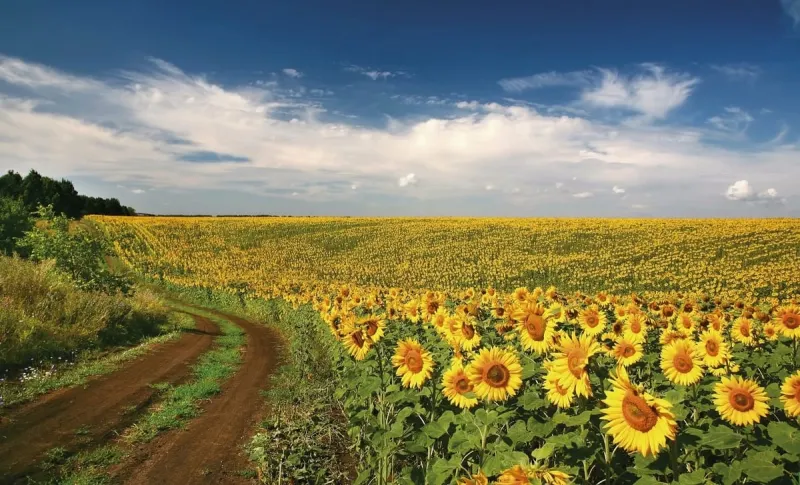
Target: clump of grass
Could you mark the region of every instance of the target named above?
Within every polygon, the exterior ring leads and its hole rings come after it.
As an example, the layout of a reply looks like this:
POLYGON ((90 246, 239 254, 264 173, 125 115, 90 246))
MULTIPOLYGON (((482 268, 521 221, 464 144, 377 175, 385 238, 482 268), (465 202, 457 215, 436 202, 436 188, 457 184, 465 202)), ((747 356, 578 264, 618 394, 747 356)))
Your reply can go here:
POLYGON ((31 400, 38 396, 54 390, 83 384, 92 377, 109 373, 117 369, 125 362, 145 354, 158 344, 177 338, 183 330, 194 328, 194 321, 189 315, 174 311, 161 326, 161 330, 168 333, 146 339, 139 344, 120 352, 90 351, 75 355, 71 360, 63 359, 60 364, 46 364, 42 370, 32 367, 22 376, 25 378, 10 380, 0 380, 0 405, 11 406, 31 400))
POLYGON ((126 437, 129 442, 146 442, 151 440, 161 432, 165 430, 183 427, 187 421, 199 414, 199 402, 220 392, 222 383, 234 373, 241 363, 241 347, 245 344, 246 336, 242 329, 225 319, 209 316, 219 325, 222 335, 215 339, 216 347, 203 355, 193 367, 193 381, 167 389, 163 400, 157 408, 131 427, 126 437))

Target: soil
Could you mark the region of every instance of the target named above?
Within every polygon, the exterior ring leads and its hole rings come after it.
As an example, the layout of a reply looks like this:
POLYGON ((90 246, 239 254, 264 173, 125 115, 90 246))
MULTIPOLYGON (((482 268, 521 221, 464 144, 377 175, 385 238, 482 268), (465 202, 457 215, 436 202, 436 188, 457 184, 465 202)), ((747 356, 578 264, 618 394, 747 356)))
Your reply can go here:
POLYGON ((26 482, 26 477, 37 475, 46 452, 59 446, 69 454, 109 439, 133 423, 152 401, 157 393, 150 384, 165 383, 177 384, 189 376, 193 362, 211 346, 218 329, 209 319, 193 314, 197 328, 187 332, 177 340, 159 346, 151 352, 125 365, 119 370, 90 381, 85 385, 56 391, 38 401, 14 411, 0 427, 0 484, 26 482))
POLYGON ((250 322, 237 316, 216 312, 212 312, 222 317, 228 319, 244 329, 247 335, 247 342, 242 364, 237 373, 224 384, 220 393, 203 406, 203 413, 188 424, 185 429, 168 432, 135 450, 132 458, 114 472, 114 481, 130 484, 191 484, 252 483, 243 473, 249 467, 242 448, 261 417, 264 405, 260 392, 267 387, 270 375, 275 371, 279 363, 279 353, 282 346, 279 333, 270 327, 250 322))

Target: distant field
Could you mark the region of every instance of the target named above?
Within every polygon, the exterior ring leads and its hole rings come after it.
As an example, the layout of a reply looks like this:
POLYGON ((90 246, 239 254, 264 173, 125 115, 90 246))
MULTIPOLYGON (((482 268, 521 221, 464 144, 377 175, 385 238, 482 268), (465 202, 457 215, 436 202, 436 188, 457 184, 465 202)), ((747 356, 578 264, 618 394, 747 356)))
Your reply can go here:
POLYGON ((298 284, 309 286, 333 284, 447 290, 492 286, 505 292, 518 287, 554 286, 564 291, 628 293, 633 292, 700 292, 728 298, 785 298, 800 294, 800 219, 661 220, 631 219, 503 219, 297 218, 195 218, 173 217, 135 218, 94 216, 107 230, 124 262, 141 272, 181 284, 208 284, 218 287, 246 285, 260 294, 269 294, 275 285, 298 284))

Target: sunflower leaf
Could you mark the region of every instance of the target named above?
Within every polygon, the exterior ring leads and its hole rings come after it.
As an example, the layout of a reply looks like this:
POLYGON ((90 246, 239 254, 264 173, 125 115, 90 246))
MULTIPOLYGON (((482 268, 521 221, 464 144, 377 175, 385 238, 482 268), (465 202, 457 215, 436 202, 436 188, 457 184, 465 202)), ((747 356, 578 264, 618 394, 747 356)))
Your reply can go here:
POLYGON ((516 421, 513 425, 508 428, 507 435, 509 439, 511 439, 515 446, 517 445, 529 443, 534 437, 534 433, 528 430, 525 422, 520 420, 521 421, 516 421))
POLYGON ((785 422, 770 422, 767 428, 770 437, 775 445, 777 445, 788 453, 797 455, 800 454, 800 429, 797 428, 785 422))
POLYGON ((752 480, 759 483, 767 483, 784 475, 784 469, 782 464, 774 464, 772 460, 776 457, 775 452, 763 451, 757 452, 749 452, 742 464, 744 469, 744 473, 752 480))
POLYGON ((700 439, 699 445, 702 447, 721 450, 738 448, 743 437, 728 427, 720 425, 712 428, 706 432, 699 435, 700 439))
POLYGON ((743 467, 741 461, 733 461, 730 465, 720 462, 713 464, 712 470, 722 478, 722 485, 732 485, 737 482, 738 482, 743 472, 743 467))

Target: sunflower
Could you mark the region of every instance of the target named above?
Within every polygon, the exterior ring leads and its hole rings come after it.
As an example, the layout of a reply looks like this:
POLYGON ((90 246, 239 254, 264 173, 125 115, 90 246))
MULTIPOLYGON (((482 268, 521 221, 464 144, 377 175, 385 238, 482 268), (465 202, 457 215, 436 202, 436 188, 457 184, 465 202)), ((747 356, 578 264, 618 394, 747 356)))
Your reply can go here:
POLYGON ((515 465, 515 466, 503 472, 495 483, 498 485, 525 485, 533 483, 540 483, 544 485, 567 485, 570 481, 570 475, 559 470, 551 469, 541 465, 515 465))
POLYGON ((518 302, 522 302, 526 301, 529 295, 529 290, 525 287, 517 287, 513 292, 513 299, 518 302))
POLYGON ((503 472, 498 478, 495 483, 497 485, 527 485, 531 484, 531 481, 526 470, 520 465, 515 465, 515 466, 503 472))
POLYGON ((630 383, 627 374, 624 370, 620 370, 615 378, 611 378, 612 388, 606 395, 604 402, 607 407, 601 411, 605 414, 600 419, 607 421, 606 428, 616 444, 630 452, 638 452, 645 456, 650 455, 655 455, 663 448, 667 446, 667 439, 674 440, 676 436, 677 426, 674 415, 670 412, 671 404, 663 399, 659 399, 645 392, 641 388, 630 383))
POLYGON ((667 378, 672 382, 681 385, 690 385, 699 381, 703 374, 702 362, 699 357, 694 345, 690 340, 678 340, 662 348, 661 357, 661 368, 667 378))
POLYGON ((559 408, 566 408, 570 407, 575 393, 571 389, 562 387, 558 382, 558 377, 553 378, 549 378, 545 380, 544 386, 547 391, 547 399, 559 408))
POLYGON ((780 400, 784 405, 784 409, 788 417, 796 417, 800 415, 800 370, 794 374, 786 378, 782 386, 780 400))
POLYGON ((470 318, 462 323, 460 331, 461 335, 460 344, 462 350, 471 351, 480 345, 481 336, 475 329, 474 319, 470 318))
POLYGON ((754 345, 756 342, 753 329, 752 321, 746 317, 742 316, 735 321, 731 330, 731 337, 738 342, 750 346, 754 345))
POLYGON ((800 338, 800 306, 791 305, 779 308, 776 312, 773 321, 783 335, 795 339, 800 338))
POLYGON ((661 334, 659 340, 662 346, 667 346, 677 341, 687 339, 689 335, 679 330, 674 330, 664 329, 661 334))
POLYGON ((513 317, 518 323, 517 328, 522 346, 527 351, 533 351, 539 354, 547 352, 555 330, 555 325, 552 319, 548 319, 544 316, 545 310, 541 304, 524 304, 514 312, 513 317))
POLYGON ((766 416, 769 410, 768 403, 768 398, 764 390, 755 381, 735 376, 731 378, 722 377, 721 381, 715 385, 715 394, 714 401, 717 410, 723 419, 734 425, 744 426, 759 422, 761 418, 766 416))
POLYGON ((441 330, 443 327, 449 314, 445 307, 440 307, 436 312, 431 318, 430 322, 437 330, 441 330))
POLYGON ((392 365, 397 368, 397 375, 401 377, 403 386, 421 388, 425 381, 431 377, 434 365, 433 359, 428 351, 424 350, 420 343, 414 339, 407 339, 399 341, 392 359, 392 365))
POLYGON ((632 342, 623 338, 617 341, 612 351, 611 355, 616 359, 618 363, 626 367, 631 365, 641 360, 643 356, 643 348, 641 342, 632 342))
POLYGON ((455 360, 450 368, 444 373, 442 381, 443 392, 451 404, 463 409, 468 409, 478 404, 478 399, 470 395, 473 393, 473 386, 468 377, 460 360, 455 360))
POLYGON ((718 377, 722 377, 738 373, 740 369, 739 365, 731 362, 727 360, 723 365, 709 369, 712 375, 718 377))
POLYGON ((701 334, 699 343, 696 347, 698 354, 702 359, 703 363, 707 366, 713 368, 718 367, 725 363, 730 357, 728 346, 720 333, 713 330, 709 330, 701 334))
POLYGON ((410 301, 403 306, 404 313, 404 317, 412 323, 417 323, 421 320, 420 304, 419 300, 414 299, 410 301))
POLYGON ((421 306, 423 307, 422 315, 423 321, 430 322, 433 317, 439 309, 444 307, 444 302, 434 298, 428 300, 421 306))
POLYGON ((353 329, 345 334, 342 339, 342 341, 349 354, 359 361, 363 360, 369 352, 371 345, 365 334, 364 330, 359 328, 357 329, 353 329))
POLYGON ((363 318, 359 321, 359 325, 363 327, 367 338, 376 344, 381 339, 384 334, 386 326, 386 321, 381 316, 371 315, 370 316, 363 318))
POLYGON ((474 474, 469 478, 459 478, 457 481, 457 485, 489 485, 488 477, 482 472, 484 471, 480 471, 476 474, 474 474))
POLYGON ((600 351, 600 346, 593 337, 586 335, 577 336, 573 335, 561 338, 557 353, 553 354, 554 359, 550 364, 550 374, 558 380, 559 385, 581 396, 588 397, 592 395, 588 373, 586 369, 590 357, 600 351))
POLYGON ((578 319, 579 323, 585 334, 592 336, 600 334, 603 332, 607 323, 607 318, 606 314, 598 309, 597 306, 593 305, 580 312, 578 319))
POLYGON ((696 328, 697 324, 693 314, 687 313, 680 313, 677 318, 675 324, 676 327, 685 333, 690 335, 693 334, 696 328))
POLYGON ((517 357, 513 352, 497 347, 493 347, 489 349, 482 349, 478 356, 470 364, 466 370, 475 393, 481 399, 492 401, 506 400, 509 396, 514 396, 522 384, 522 368, 517 357))
POLYGON ((762 328, 762 332, 765 338, 769 341, 775 341, 779 338, 778 329, 773 323, 765 323, 762 328))
POLYGON ((726 327, 727 323, 725 319, 722 315, 716 313, 712 313, 705 316, 709 324, 709 328, 714 330, 718 332, 722 332, 722 330, 726 327))
POLYGON ((639 313, 629 313, 625 320, 625 329, 623 335, 626 340, 633 342, 644 342, 647 333, 646 320, 643 314, 639 313))

